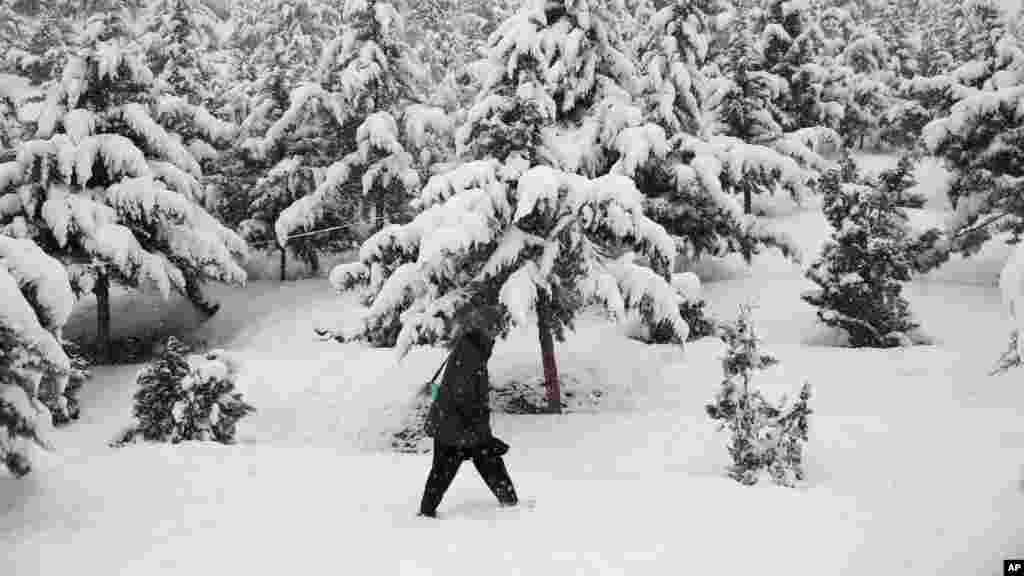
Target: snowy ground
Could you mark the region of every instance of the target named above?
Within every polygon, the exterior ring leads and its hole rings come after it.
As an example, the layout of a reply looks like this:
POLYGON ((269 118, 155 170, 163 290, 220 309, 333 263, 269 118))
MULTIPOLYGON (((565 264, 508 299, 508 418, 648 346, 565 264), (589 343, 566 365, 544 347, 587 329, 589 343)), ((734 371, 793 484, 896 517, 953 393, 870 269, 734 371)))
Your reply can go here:
MULTIPOLYGON (((82 422, 58 433, 59 455, 25 480, 0 479, 0 555, 18 576, 69 574, 390 574, 860 574, 1000 575, 1002 558, 1024 557, 1024 423, 1019 372, 995 378, 985 376, 1005 346, 1009 325, 994 284, 977 276, 1000 257, 995 249, 990 258, 952 265, 909 287, 911 306, 937 345, 906 350, 856 351, 824 347, 812 310, 797 297, 807 286, 798 267, 770 254, 758 260, 750 273, 706 285, 711 313, 732 318, 741 302, 755 301, 760 334, 783 364, 760 381, 770 391, 795 391, 805 378, 815 386, 807 487, 792 491, 766 483, 749 489, 723 477, 725 435, 715 430, 702 411, 720 381, 719 343, 705 339, 682 351, 666 346, 647 347, 623 338, 619 329, 590 316, 558 351, 562 370, 610 391, 607 412, 561 416, 495 416, 495 432, 513 446, 506 460, 521 496, 538 500, 536 511, 493 511, 492 498, 470 465, 461 472, 442 506, 440 522, 414 518, 430 457, 376 451, 404 404, 442 360, 438 350, 417 350, 399 365, 390 352, 315 341, 311 329, 344 313, 352 303, 333 295, 325 281, 254 282, 242 292, 222 292, 224 310, 201 330, 203 340, 226 345, 246 362, 243 383, 259 413, 240 424, 240 446, 138 446, 114 451, 104 445, 129 419, 135 366, 101 368, 84 393, 82 422)), ((497 346, 491 368, 496 379, 540 372, 535 335, 519 332, 497 346)), ((779 220, 812 258, 828 229, 813 205, 779 220)))

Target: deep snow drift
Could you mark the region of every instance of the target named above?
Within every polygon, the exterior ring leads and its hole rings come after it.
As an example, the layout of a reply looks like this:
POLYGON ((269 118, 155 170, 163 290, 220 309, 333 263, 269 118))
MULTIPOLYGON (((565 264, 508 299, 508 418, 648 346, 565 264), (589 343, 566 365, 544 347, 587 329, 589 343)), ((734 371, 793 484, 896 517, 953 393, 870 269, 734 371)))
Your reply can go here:
MULTIPOLYGON (((773 254, 760 257, 751 271, 704 286, 711 314, 733 319, 740 303, 752 301, 765 349, 783 362, 756 382, 773 393, 795 393, 805 378, 815 386, 807 485, 794 491, 764 482, 748 489, 723 476, 726 438, 703 413, 720 380, 719 343, 706 338, 684 351, 670 346, 647 346, 625 339, 620 328, 589 315, 557 350, 562 373, 607 391, 603 413, 558 416, 494 416, 495 433, 513 445, 506 461, 521 497, 538 499, 537 510, 494 511, 492 497, 469 464, 464 467, 440 508, 441 521, 414 518, 430 457, 380 452, 409 397, 441 363, 441 350, 416 349, 399 365, 392 351, 316 341, 312 329, 350 311, 353 299, 335 296, 324 279, 293 283, 255 282, 239 292, 221 292, 224 310, 201 330, 203 340, 226 345, 247 364, 241 382, 258 413, 239 424, 240 445, 137 446, 116 450, 105 445, 130 418, 135 366, 100 368, 83 393, 83 420, 58 433, 59 452, 25 480, 0 479, 0 555, 18 576, 70 574, 388 574, 852 574, 1000 574, 1002 558, 1024 557, 1024 428, 1021 372, 986 377, 1005 345, 1010 324, 993 281, 972 281, 989 260, 957 262, 908 288, 912 310, 937 345, 904 350, 847 350, 822 346, 827 338, 798 294, 810 285, 796 266, 773 254)), ((519 331, 497 346, 490 368, 495 380, 534 378, 541 372, 535 334, 519 331)), ((809 261, 828 232, 814 202, 778 221, 802 246, 809 261)))

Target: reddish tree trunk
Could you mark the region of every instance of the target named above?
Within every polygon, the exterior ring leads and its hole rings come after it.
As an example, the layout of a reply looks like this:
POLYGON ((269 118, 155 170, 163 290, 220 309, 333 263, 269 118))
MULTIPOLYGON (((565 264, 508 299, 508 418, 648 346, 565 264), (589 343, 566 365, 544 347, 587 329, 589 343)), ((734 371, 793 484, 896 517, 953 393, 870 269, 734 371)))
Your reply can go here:
POLYGON ((104 273, 99 273, 94 284, 93 291, 97 301, 97 335, 96 339, 97 349, 97 355, 100 362, 105 363, 110 362, 111 317, 109 291, 110 286, 109 277, 104 273))
POLYGON ((286 248, 282 245, 280 248, 280 261, 279 265, 280 269, 280 281, 283 282, 286 280, 286 248))
POLYGON ((546 293, 539 292, 537 304, 539 339, 541 349, 547 399, 549 412, 555 414, 561 414, 561 393, 550 323, 548 301, 546 293))

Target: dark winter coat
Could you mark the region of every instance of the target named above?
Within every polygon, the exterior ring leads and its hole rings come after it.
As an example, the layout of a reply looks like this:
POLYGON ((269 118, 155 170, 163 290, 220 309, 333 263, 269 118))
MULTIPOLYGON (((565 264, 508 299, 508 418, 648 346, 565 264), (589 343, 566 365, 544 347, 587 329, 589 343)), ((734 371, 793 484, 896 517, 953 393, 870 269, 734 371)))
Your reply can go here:
POLYGON ((493 344, 485 339, 471 335, 460 339, 455 345, 444 372, 437 398, 431 405, 426 424, 426 432, 442 444, 464 448, 477 447, 488 443, 493 438, 490 425, 489 384, 487 365, 493 344))

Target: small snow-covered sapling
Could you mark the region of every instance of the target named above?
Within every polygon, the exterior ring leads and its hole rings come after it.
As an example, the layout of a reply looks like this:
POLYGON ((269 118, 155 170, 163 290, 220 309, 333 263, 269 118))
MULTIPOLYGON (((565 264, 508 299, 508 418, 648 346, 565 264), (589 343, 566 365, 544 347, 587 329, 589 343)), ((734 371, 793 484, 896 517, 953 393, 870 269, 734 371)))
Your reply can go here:
POLYGON ((811 391, 808 382, 802 386, 797 401, 789 406, 784 396, 777 405, 767 400, 752 384, 753 374, 777 363, 776 358, 761 353, 751 319, 751 308, 743 307, 736 323, 722 327, 721 337, 729 348, 722 361, 724 378, 713 403, 706 405, 706 413, 732 434, 728 450, 733 462, 729 469, 729 476, 746 485, 757 484, 762 471, 767 471, 776 484, 792 487, 804 478, 803 448, 808 438, 808 417, 811 412, 808 407, 811 391))
POLYGON ((832 238, 825 244, 821 255, 806 272, 806 276, 819 287, 802 295, 803 300, 818 308, 818 318, 827 325, 842 329, 849 337, 849 345, 853 347, 892 347, 912 344, 909 333, 918 327, 910 315, 908 302, 902 297, 902 282, 909 281, 914 267, 912 254, 914 241, 911 237, 907 216, 884 184, 876 186, 862 183, 841 183, 841 175, 833 170, 822 179, 824 213, 833 229, 832 238))
POLYGON ((189 440, 214 441, 226 444, 234 443, 237 421, 256 410, 244 400, 236 385, 239 367, 236 361, 221 350, 214 350, 201 355, 189 355, 186 345, 171 337, 162 355, 142 370, 137 378, 141 388, 135 395, 134 415, 139 423, 127 430, 115 441, 115 445, 130 443, 140 438, 149 441, 177 443, 189 440))

